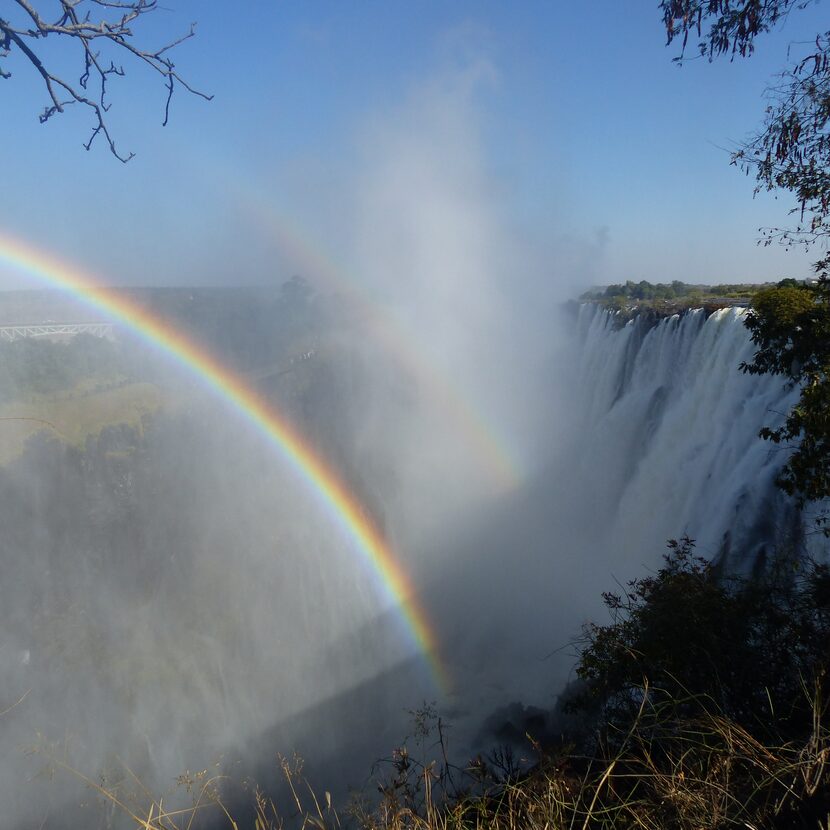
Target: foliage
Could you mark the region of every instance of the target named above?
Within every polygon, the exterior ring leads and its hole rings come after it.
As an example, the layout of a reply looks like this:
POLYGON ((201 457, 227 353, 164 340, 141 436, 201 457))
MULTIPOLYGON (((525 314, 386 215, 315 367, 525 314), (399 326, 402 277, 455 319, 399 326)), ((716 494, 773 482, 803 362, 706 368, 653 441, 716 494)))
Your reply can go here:
MULTIPOLYGON (((7 59, 11 53, 19 54, 42 78, 49 101, 39 118, 42 124, 75 103, 93 112, 93 128, 85 147, 88 151, 99 134, 103 136, 112 154, 125 163, 135 154, 121 155, 109 131, 105 115, 109 109, 108 84, 112 78, 126 75, 123 66, 114 62, 127 55, 148 67, 163 79, 167 92, 163 124, 167 125, 171 98, 177 84, 192 93, 208 100, 212 97, 198 91, 189 85, 178 72, 169 54, 171 50, 195 34, 195 24, 182 36, 159 47, 146 48, 135 35, 135 27, 159 8, 156 0, 59 0, 57 13, 49 5, 28 0, 15 0, 5 4, 0 17, 0 59, 7 59), (54 55, 47 56, 41 42, 50 35, 69 50, 76 48, 81 72, 77 82, 69 81, 49 68, 54 55)), ((0 79, 9 79, 13 74, 0 64, 0 79)))
POLYGON ((724 54, 745 57, 753 54, 755 37, 759 34, 768 32, 794 8, 801 9, 811 4, 812 0, 661 0, 660 6, 669 43, 682 36, 682 47, 684 54, 690 33, 701 37, 702 25, 705 20, 712 20, 709 32, 698 44, 699 53, 711 59, 724 54))
POLYGON ((765 427, 761 432, 762 437, 775 443, 793 444, 795 448, 778 478, 779 485, 787 492, 796 496, 801 504, 830 497, 830 281, 825 272, 814 285, 798 286, 783 284, 759 292, 754 299, 752 309, 745 320, 753 341, 758 347, 752 362, 742 364, 742 370, 751 374, 770 373, 783 375, 792 383, 801 386, 800 400, 788 414, 783 426, 776 429, 765 427))
MULTIPOLYGON (((379 802, 354 802, 343 823, 327 792, 319 798, 302 775, 302 762, 281 760, 282 771, 289 788, 289 802, 277 805, 257 787, 250 787, 255 813, 251 830, 280 830, 289 827, 337 830, 344 825, 365 830, 543 830, 572 827, 644 830, 719 828, 795 828, 830 829, 830 776, 827 763, 830 741, 820 688, 812 689, 812 726, 805 738, 778 743, 762 742, 711 705, 694 718, 678 718, 673 706, 655 701, 647 686, 641 706, 635 712, 616 748, 603 745, 590 757, 567 753, 541 757, 534 768, 518 779, 509 779, 447 799, 435 787, 437 759, 416 771, 422 796, 418 804, 404 804, 398 796, 382 790, 379 802)), ((70 768, 104 804, 108 802, 147 830, 186 830, 213 818, 242 829, 222 801, 221 779, 208 777, 208 771, 182 776, 182 782, 192 786, 192 806, 174 811, 136 786, 140 807, 125 799, 122 789, 100 784, 70 768)), ((477 782, 480 770, 473 764, 463 773, 470 784, 477 782)), ((53 766, 67 768, 58 757, 53 766)))
POLYGON ((822 680, 830 655, 830 571, 825 565, 803 564, 784 559, 774 562, 765 573, 750 581, 720 578, 712 564, 694 554, 694 542, 687 537, 671 542, 662 568, 655 574, 629 582, 622 593, 604 593, 604 601, 613 618, 609 625, 588 624, 576 671, 587 687, 572 705, 596 708, 599 718, 621 734, 642 704, 647 686, 654 704, 673 708, 676 716, 698 717, 704 709, 715 707, 719 713, 756 737, 779 740, 804 735, 812 726, 812 713, 802 691, 822 680))
POLYGON ((12 400, 18 400, 30 394, 47 394, 73 388, 81 379, 92 378, 111 380, 124 371, 125 362, 119 347, 110 341, 87 334, 81 334, 64 343, 32 338, 23 338, 10 342, 0 343, 0 403, 12 400))
POLYGON ((613 324, 620 328, 636 316, 652 324, 665 317, 700 308, 708 314, 722 308, 748 305, 759 286, 752 284, 739 284, 695 285, 677 281, 653 284, 643 280, 637 283, 630 280, 623 284, 614 284, 589 290, 580 296, 581 301, 597 304, 615 313, 613 324))
POLYGON ((637 283, 629 280, 623 285, 609 285, 604 292, 605 297, 611 297, 622 296, 635 299, 672 299, 687 294, 691 287, 680 281, 674 281, 670 284, 652 284, 644 280, 637 283))
MULTIPOLYGON (((830 268, 830 255, 815 265, 821 277, 816 287, 804 287, 789 279, 755 297, 753 310, 746 321, 758 350, 752 362, 741 367, 745 372, 783 374, 802 389, 799 402, 787 416, 784 426, 778 429, 764 428, 760 436, 776 443, 792 443, 796 446, 777 482, 787 492, 796 496, 801 504, 830 496, 830 387, 827 380, 830 363, 830 290, 826 279, 830 268)), ((791 211, 797 218, 793 228, 770 228, 763 232, 766 245, 776 239, 788 244, 801 243, 807 247, 830 236, 830 32, 819 33, 806 53, 798 54, 767 91, 768 101, 762 129, 734 153, 731 161, 756 177, 756 191, 781 189, 793 193, 797 204, 791 211)), ((792 12, 810 6, 814 0, 661 0, 660 6, 669 44, 679 39, 682 49, 676 61, 684 60, 690 35, 698 39, 698 53, 711 61, 720 56, 746 57, 752 54, 756 37, 772 30, 792 12)))
POLYGON ((814 287, 779 284, 779 286, 762 289, 755 296, 746 324, 758 349, 751 364, 746 366, 746 371, 753 374, 769 373, 782 374, 794 381, 800 381, 806 373, 820 372, 825 358, 821 353, 823 349, 817 347, 817 339, 827 345, 830 331, 827 303, 828 286, 824 284, 814 287))
MULTIPOLYGON (((812 46, 781 73, 766 93, 769 100, 761 130, 733 154, 732 162, 756 177, 756 191, 782 189, 793 193, 797 203, 791 212, 798 217, 794 227, 785 229, 773 228, 766 231, 766 243, 778 238, 787 244, 800 243, 809 244, 830 235, 830 32, 817 34, 812 46)), ((698 52, 710 60, 723 55, 746 57, 753 53, 755 37, 771 30, 794 10, 801 10, 814 0, 662 0, 660 5, 669 43, 679 38, 682 44, 679 60, 683 60, 690 34, 698 36, 698 52), (710 22, 708 32, 703 31, 703 22, 710 22)))
MULTIPOLYGON (((429 766, 422 773, 427 798, 417 810, 383 798, 373 810, 352 813, 360 830, 515 830, 549 830, 553 828, 636 828, 640 830, 783 827, 828 830, 828 775, 825 761, 830 745, 828 732, 819 715, 821 705, 814 699, 816 719, 807 739, 777 745, 761 742, 712 707, 694 719, 678 719, 670 707, 656 702, 648 692, 628 725, 619 747, 612 751, 606 746, 590 757, 565 753, 541 758, 535 768, 518 780, 507 780, 480 793, 463 795, 445 802, 434 794, 429 766)), ((332 825, 319 822, 303 820, 321 829, 332 825)), ((475 777, 475 767, 468 768, 468 777, 475 777)), ((283 826, 282 821, 261 828, 283 826)))
POLYGON ((746 284, 695 285, 676 280, 669 283, 651 283, 645 280, 637 282, 629 280, 622 284, 613 284, 587 291, 580 298, 584 300, 597 301, 610 306, 621 306, 635 304, 639 306, 658 305, 662 303, 669 305, 695 301, 699 303, 726 300, 747 299, 757 290, 757 286, 746 284))

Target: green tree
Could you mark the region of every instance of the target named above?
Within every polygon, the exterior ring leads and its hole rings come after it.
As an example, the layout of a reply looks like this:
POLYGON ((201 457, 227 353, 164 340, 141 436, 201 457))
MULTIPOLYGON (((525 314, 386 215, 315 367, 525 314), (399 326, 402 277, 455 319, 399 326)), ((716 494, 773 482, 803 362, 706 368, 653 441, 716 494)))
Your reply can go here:
MULTIPOLYGON (((818 33, 808 49, 793 47, 793 59, 768 90, 769 101, 761 130, 733 154, 732 162, 756 176, 756 191, 782 189, 792 193, 797 201, 791 213, 798 218, 792 228, 771 228, 764 231, 767 244, 777 238, 787 244, 800 243, 808 245, 830 234, 830 36, 830 31, 818 33)), ((791 12, 811 5, 816 0, 663 0, 660 4, 669 44, 679 39, 682 50, 675 60, 684 60, 690 35, 698 39, 697 52, 711 61, 720 56, 745 57, 753 54, 755 37, 770 31, 791 12)))
MULTIPOLYGON (((830 254, 815 265, 820 278, 815 286, 800 286, 793 280, 783 280, 780 286, 758 293, 746 321, 758 350, 752 362, 742 365, 744 372, 781 374, 802 388, 800 398, 780 429, 763 428, 760 436, 777 443, 791 443, 795 448, 779 478, 779 485, 802 502, 830 497, 830 254)), ((767 244, 774 240, 808 246, 830 237, 830 31, 818 33, 811 46, 795 56, 768 91, 770 102, 760 131, 733 154, 732 162, 755 175, 757 191, 780 189, 791 192, 796 200, 791 212, 797 218, 794 227, 766 229, 764 239, 767 244)), ((752 55, 756 36, 769 32, 791 12, 811 5, 815 0, 663 0, 660 4, 669 44, 679 40, 682 48, 675 60, 683 61, 690 36, 697 39, 697 52, 711 61, 726 54, 730 59, 752 55)))
POLYGON ((624 733, 638 710, 647 686, 653 703, 673 707, 678 717, 694 717, 705 711, 716 711, 756 734, 794 736, 810 732, 814 712, 806 691, 823 681, 828 665, 830 634, 830 572, 826 566, 779 559, 755 579, 724 578, 710 562, 695 555, 693 539, 670 541, 663 567, 654 574, 628 582, 622 593, 604 593, 603 599, 612 616, 609 625, 587 624, 576 671, 586 686, 570 705, 596 713, 600 723, 609 723, 612 732, 624 733))
POLYGON ((751 312, 747 315, 746 324, 758 349, 752 361, 741 365, 743 371, 753 374, 770 373, 782 375, 801 388, 800 400, 787 415, 784 425, 777 429, 765 428, 760 432, 762 437, 773 442, 792 444, 795 448, 778 478, 779 485, 787 492, 796 496, 801 504, 830 497, 830 281, 825 273, 815 285, 798 286, 786 284, 759 291, 754 298, 751 312))

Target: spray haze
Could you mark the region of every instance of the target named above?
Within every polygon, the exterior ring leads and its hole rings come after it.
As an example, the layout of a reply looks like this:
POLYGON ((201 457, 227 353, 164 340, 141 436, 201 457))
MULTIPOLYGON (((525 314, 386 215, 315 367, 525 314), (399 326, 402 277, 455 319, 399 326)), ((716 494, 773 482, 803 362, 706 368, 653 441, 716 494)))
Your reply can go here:
MULTIPOLYGON (((424 388, 423 410, 410 426, 417 432, 408 444, 422 464, 433 463, 423 477, 426 490, 443 478, 460 477, 458 490, 463 498, 478 498, 486 478, 479 467, 488 459, 458 457, 457 450, 471 451, 465 440, 473 418, 479 420, 509 467, 511 481, 495 483, 513 487, 526 474, 532 437, 525 430, 555 329, 553 310, 565 293, 549 263, 545 271, 511 231, 509 199, 497 178, 488 173, 484 104, 498 75, 488 60, 480 59, 442 74, 411 93, 404 105, 395 107, 385 118, 375 120, 359 134, 364 156, 356 189, 356 219, 350 255, 358 265, 352 270, 435 376, 440 374, 472 413, 467 423, 459 423, 442 410, 443 400, 430 400, 430 389, 424 388), (531 308, 541 317, 548 308, 545 335, 537 325, 527 326, 531 308)), ((415 458, 401 467, 415 467, 415 458)))
MULTIPOLYGON (((11 820, 29 822, 40 780, 30 780, 33 769, 57 756, 94 777, 116 775, 122 762, 149 787, 158 787, 185 769, 209 767, 218 754, 267 733, 283 743, 263 748, 268 755, 302 744, 302 714, 396 671, 374 715, 365 724, 372 752, 382 753, 396 738, 403 710, 436 693, 399 620, 398 610, 352 552, 339 524, 330 522, 279 457, 263 452, 262 441, 237 414, 192 386, 186 373, 143 352, 140 342, 121 341, 139 375, 154 366, 152 382, 164 390, 169 403, 132 426, 114 424, 74 448, 45 434, 35 435, 18 460, 3 471, 9 515, 26 503, 19 530, 7 540, 6 557, 14 566, 14 589, 6 591, 7 635, 3 650, 7 698, 26 696, 7 725, 13 745, 40 748, 28 765, 16 754, 3 778, 11 820)), ((408 367, 363 329, 336 295, 319 295, 320 319, 302 337, 304 365, 294 353, 278 352, 278 370, 258 388, 338 472, 413 578, 415 595, 424 592, 448 550, 428 543, 483 500, 497 497, 506 487, 465 429, 465 418, 510 460, 513 488, 521 477, 520 445, 512 440, 526 402, 517 392, 516 310, 502 295, 507 277, 497 201, 487 175, 475 99, 487 72, 480 65, 435 80, 390 115, 372 121, 361 167, 344 233, 360 290, 376 298, 373 311, 421 358, 408 367), (429 367, 444 378, 438 394, 429 367)), ((75 820, 59 814, 76 792, 65 779, 50 789, 40 808, 47 827, 75 820)), ((336 755, 355 735, 333 722, 308 750, 336 755)), ((93 293, 100 310, 130 319, 131 313, 93 293)), ((253 371, 274 357, 251 349, 245 356, 253 371)), ((111 384, 128 384, 118 369, 111 384)), ((238 332, 227 322, 231 346, 238 332)))
MULTIPOLYGON (((303 751, 330 790, 356 783, 352 769, 387 752, 405 732, 406 710, 435 697, 458 724, 458 753, 475 749, 483 716, 514 699, 550 705, 570 668, 569 658, 547 659, 596 607, 611 570, 656 561, 664 538, 700 523, 689 494, 733 466, 710 544, 719 545, 736 505, 747 511, 746 529, 765 505, 749 504, 740 482, 771 475, 767 459, 737 442, 728 425, 754 395, 766 407, 786 405, 780 389, 754 377, 731 385, 726 365, 746 354, 747 337, 736 316, 617 330, 605 311, 570 313, 561 305, 579 286, 594 282, 608 233, 587 231, 585 241, 519 226, 507 174, 494 171, 486 113, 500 81, 495 66, 462 36, 463 57, 360 125, 351 171, 304 188, 302 233, 287 231, 263 185, 246 206, 256 217, 257 252, 271 245, 299 276, 281 288, 152 292, 98 306, 130 323, 133 302, 147 313, 137 332, 174 343, 160 354, 134 338, 120 336, 116 354, 90 383, 8 391, 9 406, 29 397, 66 418, 77 399, 118 413, 80 442, 38 432, 0 472, 0 510, 9 528, 1 552, 10 577, 2 586, 3 641, 0 645, 3 701, 24 700, 2 720, 8 746, 45 749, 28 759, 8 752, 0 770, 0 791, 11 826, 74 827, 78 791, 67 776, 47 785, 34 774, 59 756, 94 778, 131 771, 150 788, 163 788, 185 769, 239 768, 268 773, 275 752, 303 751), (683 528, 650 523, 656 485, 672 499, 683 528), (151 386, 161 404, 123 418, 116 405, 151 386), (671 487, 670 469, 684 463, 693 488, 671 487), (357 554, 375 539, 385 571, 357 554), (437 689, 430 661, 439 658, 449 678, 437 689), (296 430, 302 459, 280 451, 296 430), (687 372, 683 383, 670 382, 675 364, 687 372), (307 473, 318 458, 325 472, 307 473), (706 437, 712 452, 696 452, 706 437)), ((37 359, 67 358, 45 348, 37 359)))

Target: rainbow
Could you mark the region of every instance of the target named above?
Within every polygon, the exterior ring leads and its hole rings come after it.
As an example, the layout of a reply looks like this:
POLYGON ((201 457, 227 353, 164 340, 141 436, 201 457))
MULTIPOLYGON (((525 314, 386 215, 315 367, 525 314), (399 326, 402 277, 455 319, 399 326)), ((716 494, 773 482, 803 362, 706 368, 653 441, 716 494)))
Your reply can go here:
POLYGON ((520 468, 506 442, 484 416, 481 407, 475 406, 459 391, 458 384, 433 362, 427 363, 421 353, 415 348, 390 310, 373 301, 352 277, 291 221, 251 187, 236 179, 226 185, 236 189, 240 196, 239 204, 266 233, 268 240, 302 269, 302 275, 315 284, 319 281, 332 291, 348 291, 342 298, 349 303, 384 351, 395 356, 399 363, 442 406, 442 411, 456 428, 456 434, 469 445, 474 455, 488 471, 498 490, 507 491, 514 489, 521 479, 520 468))
POLYGON ((260 432, 314 492, 340 527, 353 541, 357 550, 381 581, 386 592, 398 609, 419 651, 425 655, 434 680, 440 689, 447 690, 447 680, 438 654, 437 643, 424 610, 420 606, 410 579, 390 547, 361 505, 297 432, 258 394, 202 347, 121 294, 100 285, 88 274, 71 265, 0 232, 0 262, 13 269, 19 270, 71 295, 85 304, 115 318, 149 344, 171 357, 174 361, 199 378, 214 393, 225 401, 260 432))

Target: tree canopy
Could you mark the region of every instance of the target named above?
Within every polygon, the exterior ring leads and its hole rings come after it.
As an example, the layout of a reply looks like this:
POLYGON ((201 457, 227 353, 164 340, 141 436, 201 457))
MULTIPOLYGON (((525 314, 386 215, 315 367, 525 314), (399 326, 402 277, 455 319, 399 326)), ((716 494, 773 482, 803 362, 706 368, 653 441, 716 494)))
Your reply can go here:
POLYGON ((782 442, 796 446, 778 478, 779 485, 787 492, 796 496, 801 503, 830 497, 830 282, 824 273, 816 283, 798 286, 785 284, 762 290, 754 298, 752 311, 747 317, 746 324, 758 349, 752 361, 741 365, 742 370, 753 374, 770 373, 783 375, 792 383, 801 386, 800 400, 787 415, 784 426, 776 429, 765 427, 760 436, 776 443, 782 442))
MULTIPOLYGON (((767 92, 768 101, 761 129, 732 154, 732 163, 755 175, 756 191, 780 189, 791 192, 797 201, 791 212, 796 219, 790 228, 768 228, 763 231, 766 243, 776 240, 789 244, 800 243, 807 246, 830 235, 830 36, 829 32, 818 32, 810 47, 791 47, 792 61, 778 76, 767 92)), ((698 54, 712 60, 727 54, 731 59, 752 55, 756 37, 771 30, 791 13, 811 5, 816 0, 662 0, 660 5, 669 45, 679 39, 682 52, 674 59, 684 61, 690 35, 696 37, 698 54)))
POLYGON ((117 148, 105 118, 109 107, 109 83, 112 78, 126 75, 121 61, 127 55, 148 67, 162 79, 167 91, 163 122, 167 125, 172 96, 177 85, 208 100, 212 97, 195 89, 179 74, 170 55, 174 48, 195 34, 195 23, 185 33, 159 46, 147 46, 136 36, 135 29, 145 17, 158 9, 157 0, 59 0, 56 11, 39 9, 47 4, 23 0, 12 0, 0 10, 0 80, 10 80, 12 73, 7 67, 12 54, 17 54, 39 74, 45 86, 48 101, 40 116, 41 124, 75 103, 88 108, 93 114, 93 127, 85 147, 88 151, 97 137, 102 135, 112 154, 124 163, 133 157, 134 153, 123 154, 117 148), (66 46, 66 52, 76 51, 79 70, 77 81, 64 77, 51 67, 53 55, 47 60, 41 47, 48 36, 66 46))
MULTIPOLYGON (((830 497, 830 254, 816 264, 818 279, 812 284, 800 284, 790 279, 757 293, 745 322, 758 349, 752 361, 741 366, 744 372, 781 374, 801 388, 801 397, 780 428, 763 428, 760 434, 765 439, 794 446, 777 482, 802 503, 830 497)), ((817 33, 813 43, 796 55, 768 90, 769 101, 761 129, 733 154, 732 163, 755 175, 757 191, 778 189, 791 192, 795 199, 793 227, 762 230, 766 244, 778 240, 788 245, 798 243, 808 246, 830 239, 830 31, 817 33)), ((679 40, 682 48, 675 60, 684 61, 690 36, 697 39, 698 54, 710 60, 727 55, 732 59, 752 55, 756 36, 769 32, 794 11, 803 10, 816 0, 663 0, 660 4, 669 44, 679 40)))
POLYGON ((569 702, 572 709, 599 707, 601 720, 624 730, 635 716, 647 684, 654 699, 662 699, 687 717, 710 706, 753 732, 783 729, 790 736, 810 729, 813 714, 810 698, 803 693, 825 677, 828 660, 828 636, 830 632, 830 572, 826 566, 806 561, 797 569, 793 560, 785 556, 773 561, 767 571, 754 579, 724 578, 710 562, 695 555, 693 539, 670 540, 663 566, 656 573, 628 582, 620 593, 608 592, 602 596, 612 618, 608 625, 589 624, 584 627, 585 640, 580 650, 577 673, 586 686, 569 702))

